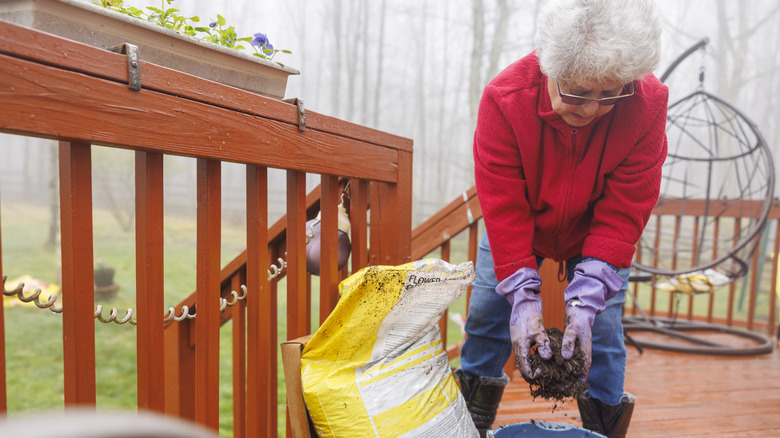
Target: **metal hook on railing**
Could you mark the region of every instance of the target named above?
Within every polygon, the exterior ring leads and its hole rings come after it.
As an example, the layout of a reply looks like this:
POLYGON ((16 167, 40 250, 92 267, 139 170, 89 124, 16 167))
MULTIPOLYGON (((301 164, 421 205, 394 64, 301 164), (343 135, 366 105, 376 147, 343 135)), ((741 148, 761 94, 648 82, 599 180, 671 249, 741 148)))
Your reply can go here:
POLYGON ((12 296, 16 295, 19 300, 23 302, 32 302, 39 308, 43 309, 48 308, 55 313, 62 313, 62 307, 53 307, 58 297, 56 294, 51 294, 45 304, 38 299, 42 291, 40 288, 36 288, 31 295, 27 296, 24 295, 24 282, 19 282, 18 284, 13 290, 9 291, 6 290, 5 285, 8 276, 4 275, 2 276, 3 286, 3 295, 8 296, 12 296))
MULTIPOLYGON (((15 288, 9 291, 4 287, 7 280, 7 276, 2 274, 3 290, 3 295, 8 296, 16 296, 20 301, 28 303, 33 302, 38 308, 47 309, 54 313, 62 313, 62 307, 55 307, 54 304, 58 297, 57 293, 50 295, 47 302, 43 303, 39 299, 42 290, 38 288, 29 296, 24 296, 24 283, 20 281, 15 288)), ((133 325, 137 325, 137 321, 134 317, 135 312, 133 308, 128 308, 124 317, 118 320, 119 309, 112 307, 107 318, 102 315, 103 305, 97 304, 94 314, 94 318, 103 323, 107 323, 114 322, 121 325, 129 322, 133 325)), ((194 319, 197 313, 190 313, 190 308, 183 304, 181 315, 177 316, 175 307, 169 308, 163 322, 167 323, 172 320, 178 322, 188 319, 194 319)), ((246 285, 241 285, 240 289, 242 293, 240 296, 236 291, 231 291, 231 300, 220 297, 220 311, 224 311, 226 307, 236 305, 238 302, 246 299, 248 294, 246 285)), ((269 281, 279 275, 286 268, 287 264, 284 259, 278 257, 279 267, 272 265, 273 273, 269 270, 269 281)))
POLYGON ((109 316, 106 318, 103 317, 102 312, 103 308, 102 305, 98 304, 95 311, 94 316, 96 319, 103 323, 107 323, 114 322, 117 324, 121 325, 129 322, 133 325, 137 325, 137 322, 135 318, 133 318, 134 311, 131 307, 127 309, 125 317, 121 319, 117 319, 118 313, 118 309, 113 306, 110 310, 109 316))
MULTIPOLYGON (((319 214, 314 219, 308 222, 304 233, 305 237, 305 242, 306 246, 316 235, 316 233, 314 230, 314 226, 322 222, 319 214), (311 231, 311 234, 308 232, 311 231)), ((286 256, 286 251, 285 254, 286 256)))
MULTIPOLYGON (((281 257, 277 258, 278 266, 274 264, 270 264, 270 268, 268 271, 268 282, 279 276, 284 270, 287 266, 286 260, 281 257)), ((285 257, 287 256, 287 252, 284 253, 285 257)))
POLYGON ((164 318, 164 322, 168 322, 172 320, 179 322, 185 319, 191 319, 195 318, 196 314, 189 314, 189 307, 183 304, 182 308, 182 312, 181 316, 176 316, 176 310, 174 307, 170 307, 168 311, 168 315, 164 318))
POLYGON ((343 202, 344 198, 345 194, 348 200, 350 197, 350 191, 351 179, 347 179, 346 181, 347 181, 342 190, 342 196, 341 194, 342 200, 343 202))
POLYGON ((345 203, 345 196, 347 198, 346 199, 350 199, 350 192, 349 192, 351 180, 347 180, 347 181, 344 187, 341 192, 340 197, 340 203, 343 204, 345 203))
POLYGON ((225 298, 221 298, 221 302, 220 309, 222 312, 228 306, 232 306, 236 305, 240 301, 246 299, 247 293, 247 289, 245 285, 241 285, 240 287, 243 293, 240 297, 236 291, 231 291, 232 301, 229 301, 225 298))

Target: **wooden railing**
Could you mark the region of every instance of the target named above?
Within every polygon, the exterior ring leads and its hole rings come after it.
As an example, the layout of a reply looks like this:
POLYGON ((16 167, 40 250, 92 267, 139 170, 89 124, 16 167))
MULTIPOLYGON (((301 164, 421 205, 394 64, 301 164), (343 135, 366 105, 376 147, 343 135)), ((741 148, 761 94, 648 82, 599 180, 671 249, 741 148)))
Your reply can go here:
MULTIPOLYGON (((780 247, 780 206, 776 201, 769 205, 764 227, 756 232, 753 239, 741 234, 745 242, 744 249, 736 254, 747 256, 740 262, 748 264, 746 272, 736 280, 705 294, 675 294, 652 286, 644 287, 639 283, 634 283, 633 292, 637 298, 647 298, 645 306, 628 306, 627 311, 636 316, 641 310, 650 316, 669 317, 673 316, 765 332, 769 337, 774 336, 777 325, 777 293, 778 259, 780 247), (716 311, 716 302, 725 303, 725 310, 716 311), (705 311, 696 310, 696 305, 705 301, 705 311)), ((741 224, 749 222, 753 224, 758 223, 767 206, 760 201, 724 202, 705 202, 693 199, 682 202, 674 199, 662 199, 654 210, 650 220, 654 225, 645 230, 648 242, 659 242, 662 232, 678 241, 693 241, 692 248, 697 248, 697 239, 685 233, 695 234, 701 240, 713 242, 731 240, 718 234, 729 228, 734 228, 734 236, 739 236, 741 224), (698 227, 710 222, 708 233, 700 232, 698 227)), ((663 265, 666 270, 685 270, 693 262, 672 251, 665 251, 669 258, 663 265)), ((651 268, 658 265, 658 261, 653 259, 652 251, 642 259, 642 252, 638 247, 636 260, 651 268)), ((718 245, 711 245, 712 254, 705 254, 707 260, 727 259, 727 254, 718 253, 718 245)))
MULTIPOLYGON (((0 132, 59 140, 61 202, 64 398, 65 406, 95 406, 95 320, 91 161, 92 144, 135 151, 138 408, 183 416, 214 429, 218 428, 220 323, 228 316, 233 316, 235 436, 274 436, 276 432, 276 294, 266 272, 271 262, 286 252, 287 336, 292 339, 310 333, 310 300, 305 262, 305 221, 310 218, 305 183, 307 174, 321 175, 322 241, 320 288, 320 319, 336 305, 338 280, 345 275, 337 270, 337 214, 342 180, 350 180, 350 218, 352 226, 352 271, 368 264, 400 264, 411 260, 412 141, 308 111, 304 130, 300 132, 297 106, 204 80, 141 61, 142 90, 129 90, 127 57, 0 21, 0 132), (163 325, 163 157, 170 154, 197 159, 197 290, 191 300, 197 317, 163 325), (246 164, 247 198, 247 249, 243 256, 223 269, 220 259, 221 163, 230 162, 246 164), (285 223, 268 227, 268 168, 283 169, 287 174, 285 223), (237 290, 242 283, 247 287, 247 300, 220 313, 220 291, 237 290)), ((7 411, 6 361, 0 356, 0 414, 7 411)), ((0 353, 5 350, 5 333, 0 332, 0 353)), ((4 328, 3 310, 0 306, 0 330, 4 328)))

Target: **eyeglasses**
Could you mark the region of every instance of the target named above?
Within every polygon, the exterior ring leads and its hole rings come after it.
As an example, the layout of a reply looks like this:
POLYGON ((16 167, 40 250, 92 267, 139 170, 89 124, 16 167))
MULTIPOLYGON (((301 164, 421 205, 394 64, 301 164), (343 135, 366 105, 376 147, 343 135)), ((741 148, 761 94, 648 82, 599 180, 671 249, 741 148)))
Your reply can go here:
POLYGON ((613 105, 634 95, 634 83, 632 82, 628 84, 622 89, 622 93, 625 93, 617 96, 594 99, 584 97, 570 94, 563 93, 561 90, 560 84, 557 80, 556 82, 560 98, 563 103, 571 105, 584 105, 591 102, 597 102, 603 106, 608 106, 613 105), (626 88, 629 91, 626 93, 626 88))

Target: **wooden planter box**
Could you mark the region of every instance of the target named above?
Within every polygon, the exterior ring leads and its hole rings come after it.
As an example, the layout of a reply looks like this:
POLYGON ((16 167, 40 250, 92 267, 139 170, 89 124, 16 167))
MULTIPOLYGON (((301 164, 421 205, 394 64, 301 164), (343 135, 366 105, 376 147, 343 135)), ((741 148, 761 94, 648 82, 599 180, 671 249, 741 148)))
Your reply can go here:
POLYGON ((187 35, 182 35, 172 30, 82 1, 70 0, 0 0, 0 19, 84 43, 96 47, 107 49, 126 42, 137 46, 140 59, 206 79, 254 92, 271 98, 280 99, 284 97, 288 76, 300 74, 297 70, 252 55, 250 51, 234 50, 187 35))

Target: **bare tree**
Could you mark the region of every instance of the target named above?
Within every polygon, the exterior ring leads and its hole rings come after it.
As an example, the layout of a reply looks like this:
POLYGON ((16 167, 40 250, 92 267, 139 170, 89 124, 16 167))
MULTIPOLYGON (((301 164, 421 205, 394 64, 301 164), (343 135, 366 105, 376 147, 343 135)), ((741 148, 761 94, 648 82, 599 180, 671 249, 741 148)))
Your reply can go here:
POLYGON ((486 35, 485 17, 487 12, 483 0, 472 0, 473 43, 471 57, 469 88, 469 96, 471 120, 471 126, 475 128, 478 108, 483 86, 499 72, 499 61, 502 54, 511 15, 511 11, 508 0, 496 0, 495 19, 490 21, 496 22, 489 47, 485 45, 486 35), (487 68, 482 67, 485 63, 484 56, 488 52, 487 63, 487 68))
MULTIPOLYGON (((451 146, 448 136, 445 136, 445 125, 449 118, 447 117, 449 77, 449 38, 444 38, 440 62, 442 74, 441 73, 440 89, 439 93, 437 130, 432 147, 435 148, 439 157, 444 157, 447 153, 447 148, 451 146)), ((441 158, 437 163, 436 173, 443 177, 437 178, 437 193, 444 193, 446 185, 446 179, 442 176, 446 175, 449 163, 441 158)), ((443 7, 442 27, 444 36, 449 34, 449 3, 445 3, 443 7)))
POLYGON ((331 90, 331 107, 334 115, 341 116, 341 107, 340 103, 341 87, 342 49, 341 50, 342 38, 342 5, 341 0, 333 0, 333 7, 331 10, 333 45, 333 53, 331 54, 332 66, 332 77, 329 83, 331 90))
POLYGON ((486 74, 487 79, 493 78, 498 73, 499 65, 499 60, 504 44, 506 36, 508 24, 510 20, 511 12, 509 8, 508 0, 497 0, 497 4, 498 8, 497 12, 496 27, 494 31, 490 49, 488 68, 486 74))
MULTIPOLYGON (((417 112, 416 123, 416 137, 424 144, 427 132, 427 118, 428 114, 426 110, 427 107, 426 102, 427 98, 426 93, 426 71, 429 67, 423 62, 419 62, 416 67, 415 94, 415 107, 417 112)), ((422 0, 419 2, 421 9, 418 13, 418 22, 419 26, 417 31, 419 32, 417 50, 421 54, 420 59, 424 59, 426 51, 427 43, 428 11, 428 0, 422 0)))
POLYGON ((718 76, 718 90, 722 97, 728 101, 733 102, 737 101, 740 91, 751 81, 757 79, 757 75, 745 76, 755 69, 757 63, 748 63, 747 60, 756 45, 760 42, 753 38, 762 27, 769 23, 776 24, 780 9, 780 4, 775 5, 774 9, 763 14, 762 18, 754 22, 750 22, 749 12, 753 10, 749 6, 752 2, 741 0, 737 2, 731 0, 727 3, 723 0, 717 0, 718 32, 718 41, 721 51, 720 56, 716 57, 718 76), (735 23, 733 31, 731 24, 733 16, 735 23), (747 69, 751 64, 754 69, 747 69), (733 9, 729 10, 730 5, 733 9))
POLYGON ((484 43, 484 10, 482 0, 472 0, 472 10, 473 40, 470 61, 469 90, 470 126, 476 127, 477 114, 482 88, 482 77, 481 73, 482 55, 484 43))
POLYGON ((374 88, 373 111, 373 124, 376 128, 379 126, 381 91, 383 85, 382 76, 384 70, 383 65, 384 49, 385 27, 386 22, 387 0, 382 0, 381 3, 378 15, 379 19, 379 34, 376 52, 376 82, 374 88))
POLYGON ((362 8, 360 32, 358 33, 363 36, 360 38, 361 46, 361 59, 363 68, 362 75, 360 99, 360 115, 359 122, 364 125, 368 123, 368 100, 369 92, 368 88, 369 70, 369 53, 368 49, 369 45, 368 36, 369 36, 368 27, 370 12, 370 2, 363 2, 362 8))
POLYGON ((345 87, 345 96, 347 106, 345 116, 348 120, 358 121, 355 102, 360 96, 356 93, 357 87, 357 67, 360 62, 360 52, 358 49, 359 43, 365 39, 360 37, 360 31, 362 28, 361 20, 362 14, 361 10, 365 8, 366 1, 357 0, 348 3, 345 11, 342 9, 346 15, 346 24, 342 23, 343 28, 342 33, 345 43, 343 48, 345 52, 344 60, 346 61, 344 65, 346 82, 345 87))

